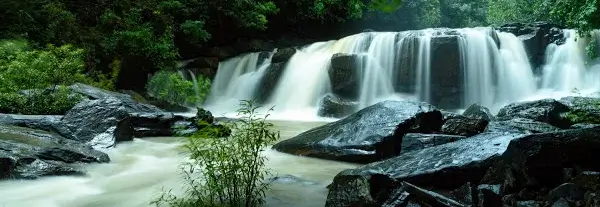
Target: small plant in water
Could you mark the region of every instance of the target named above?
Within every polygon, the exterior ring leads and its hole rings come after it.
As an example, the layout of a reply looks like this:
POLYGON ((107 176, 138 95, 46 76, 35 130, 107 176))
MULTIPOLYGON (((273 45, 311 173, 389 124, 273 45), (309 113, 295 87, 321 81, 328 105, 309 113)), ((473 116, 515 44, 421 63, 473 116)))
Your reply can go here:
POLYGON ((264 204, 265 193, 270 183, 265 179, 269 172, 265 167, 265 157, 260 153, 269 145, 279 139, 279 133, 270 131, 272 124, 265 121, 272 108, 264 116, 260 116, 257 112, 258 107, 254 106, 253 101, 242 101, 241 106, 238 113, 242 119, 231 124, 232 133, 229 137, 223 138, 215 137, 213 133, 207 133, 205 138, 195 136, 188 138, 185 147, 189 150, 190 162, 183 163, 181 167, 184 180, 185 195, 181 196, 174 195, 171 191, 163 192, 161 196, 151 203, 157 206, 185 207, 210 206, 257 206, 264 204))

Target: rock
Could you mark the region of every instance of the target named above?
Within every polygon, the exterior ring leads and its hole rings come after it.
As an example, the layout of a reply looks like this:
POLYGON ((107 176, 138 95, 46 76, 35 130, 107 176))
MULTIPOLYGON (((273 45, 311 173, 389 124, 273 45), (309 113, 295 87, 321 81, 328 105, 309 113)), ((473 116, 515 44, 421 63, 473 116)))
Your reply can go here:
POLYGON ((527 24, 519 23, 506 24, 497 29, 500 31, 513 33, 523 41, 525 49, 527 52, 530 61, 538 74, 542 72, 541 70, 545 60, 545 54, 547 46, 552 43, 559 45, 565 43, 565 37, 561 26, 544 22, 539 22, 535 23, 531 23, 527 24))
POLYGON ((121 90, 120 92, 124 94, 125 94, 129 95, 132 99, 139 103, 146 104, 150 104, 150 102, 141 94, 132 90, 121 90))
POLYGON ((63 116, 57 115, 28 115, 6 114, 0 114, 0 125, 10 125, 23 127, 42 130, 52 132, 57 132, 58 134, 60 128, 64 126, 61 125, 61 120, 63 116))
POLYGON ((429 134, 407 133, 402 139, 401 149, 400 153, 404 153, 412 151, 416 151, 435 146, 457 141, 466 138, 465 136, 446 135, 442 134, 429 134))
POLYGON ((80 102, 63 117, 62 122, 66 127, 65 129, 60 131, 60 134, 74 140, 84 143, 88 143, 97 148, 102 148, 113 147, 117 142, 124 141, 129 141, 133 139, 133 129, 132 125, 122 121, 132 121, 127 118, 134 113, 156 113, 161 114, 165 112, 153 106, 141 104, 129 99, 102 98, 104 99, 88 100, 80 102))
POLYGON ((526 134, 537 133, 543 133, 559 131, 560 129, 556 127, 546 123, 534 121, 529 119, 519 118, 509 120, 505 121, 493 121, 489 123, 486 132, 501 132, 522 133, 526 134))
POLYGON ((189 112, 190 110, 190 108, 181 105, 170 103, 167 101, 156 99, 152 99, 149 101, 150 105, 151 105, 155 106, 162 110, 170 112, 189 112))
POLYGON ((561 99, 560 98, 560 102, 564 104, 570 108, 570 111, 565 113, 565 117, 569 120, 571 124, 600 124, 600 98, 580 97, 566 97, 561 99))
POLYGON ((516 201, 516 205, 514 206, 519 207, 542 207, 542 206, 541 202, 532 200, 528 200, 530 201, 516 201))
POLYGON ((489 122, 489 121, 493 121, 495 119, 493 115, 491 113, 489 109, 485 107, 478 104, 474 104, 470 106, 463 112, 463 114, 462 115, 470 118, 483 119, 489 122))
POLYGON ((285 69, 286 63, 278 63, 272 62, 268 67, 265 72, 264 76, 262 78, 259 83, 260 87, 258 87, 256 92, 255 92, 257 99, 256 99, 258 103, 264 103, 268 101, 274 91, 276 87, 279 82, 280 77, 282 76, 285 69))
POLYGON ((570 203, 565 199, 563 198, 561 198, 555 202, 550 206, 552 207, 571 207, 570 203))
POLYGON ((110 91, 102 89, 88 85, 80 83, 76 83, 68 87, 70 89, 77 93, 78 93, 85 96, 90 99, 114 98, 118 99, 133 100, 133 98, 129 95, 110 91))
POLYGON ((215 119, 211 112, 202 108, 197 108, 196 117, 194 118, 198 121, 203 121, 209 124, 211 124, 215 122, 215 119))
POLYGON ((441 132, 445 134, 464 136, 473 136, 477 134, 482 133, 487 128, 488 122, 487 120, 475 118, 470 118, 462 116, 445 121, 442 127, 441 132))
POLYGON ((549 133, 537 134, 528 135, 522 138, 513 140, 508 147, 505 153, 500 157, 498 162, 494 164, 481 182, 489 184, 500 184, 506 181, 505 175, 506 171, 511 171, 514 175, 514 182, 515 186, 507 190, 506 194, 516 193, 516 189, 529 188, 533 189, 552 188, 566 182, 570 182, 565 179, 565 172, 564 168, 570 166, 577 166, 583 169, 589 169, 595 171, 600 170, 600 166, 594 158, 600 156, 600 128, 593 128, 589 129, 568 130, 549 133))
POLYGON ((90 146, 70 140, 53 133, 43 131, 13 126, 0 126, 0 179, 35 179, 43 176, 62 175, 81 175, 85 173, 78 167, 77 163, 105 163, 110 161, 108 155, 95 150, 90 146))
POLYGON ((199 57, 190 62, 186 65, 186 68, 218 68, 219 64, 219 58, 215 57, 199 57))
POLYGON ((149 137, 172 136, 176 134, 173 128, 176 122, 183 121, 186 119, 181 116, 176 116, 171 113, 132 113, 129 118, 130 123, 133 128, 134 132, 133 136, 138 137, 149 137))
POLYGON ((283 49, 278 49, 273 56, 271 62, 274 63, 285 63, 296 53, 296 49, 294 48, 281 48, 283 49))
POLYGON ((395 189, 387 201, 386 201, 380 206, 385 207, 392 207, 403 206, 407 206, 410 201, 410 195, 405 189, 402 185, 400 188, 395 189))
POLYGON ((413 132, 418 133, 428 133, 439 131, 442 123, 442 113, 427 103, 406 101, 384 101, 366 108, 341 120, 324 125, 307 131, 293 138, 281 142, 273 146, 275 150, 292 154, 335 160, 361 163, 377 161, 398 155, 401 149, 402 137, 407 133, 413 132))
POLYGON ((569 112, 569 107, 553 99, 544 99, 542 100, 514 103, 501 108, 497 116, 498 120, 503 121, 512 119, 517 118, 521 118, 530 119, 536 121, 547 123, 557 127, 565 129, 569 127, 570 123, 562 117, 562 113, 569 112))
POLYGON ((461 61, 462 61, 459 49, 459 43, 462 38, 458 35, 452 35, 442 34, 431 38, 431 80, 437 80, 431 82, 430 91, 431 95, 429 103, 440 108, 449 109, 457 109, 465 107, 461 105, 463 91, 462 71, 461 61))
POLYGON ((318 111, 318 115, 324 117, 342 118, 351 114, 357 110, 358 106, 358 102, 348 101, 341 98, 333 94, 327 94, 320 100, 320 107, 318 111))
POLYGON ((600 190, 600 172, 586 171, 585 171, 575 176, 575 178, 571 182, 577 185, 580 186, 589 191, 595 192, 600 190))
POLYGON ((473 184, 469 182, 468 182, 459 188, 454 190, 449 193, 451 197, 460 202, 464 204, 470 205, 474 205, 473 194, 474 192, 473 188, 473 184))
POLYGON ((600 124, 575 124, 571 126, 570 129, 580 129, 591 128, 600 127, 600 124))
POLYGON ((386 160, 362 166, 356 169, 345 170, 336 175, 329 191, 327 203, 336 203, 340 206, 347 206, 361 199, 367 199, 374 200, 375 198, 366 195, 377 195, 381 193, 390 192, 391 185, 396 182, 406 181, 426 188, 433 187, 445 189, 455 189, 469 182, 478 183, 485 172, 501 154, 505 152, 511 140, 519 138, 524 135, 492 133, 483 133, 470 138, 417 151, 408 152, 386 160))
POLYGON ((479 205, 477 206, 488 207, 502 207, 502 196, 500 191, 502 186, 498 185, 480 185, 477 187, 478 197, 478 201, 479 205))
POLYGON ((354 100, 358 100, 361 85, 360 72, 363 67, 362 62, 363 57, 357 54, 347 54, 337 53, 332 56, 330 68, 328 73, 329 75, 332 87, 332 92, 337 95, 346 99, 354 100))
POLYGON ((463 116, 457 113, 443 110, 439 110, 442 112, 443 117, 443 121, 445 122, 451 119, 457 118, 461 118, 463 116))
POLYGON ((427 206, 452 207, 465 207, 465 205, 439 194, 434 192, 423 189, 406 182, 402 182, 402 185, 406 190, 412 198, 412 199, 418 203, 423 204, 427 206))
POLYGON ((191 136, 197 132, 198 128, 197 124, 196 122, 195 124, 193 120, 182 120, 180 121, 176 121, 171 127, 172 132, 173 130, 173 135, 178 136, 187 137, 191 136))
POLYGON ((550 203, 554 203, 560 199, 564 199, 569 202, 572 203, 583 201, 585 192, 586 191, 579 186, 575 184, 571 183, 565 183, 548 192, 550 193, 544 199, 550 203))
POLYGON ((585 195, 585 206, 588 207, 595 207, 600 206, 600 191, 595 191, 597 192, 587 192, 585 195))

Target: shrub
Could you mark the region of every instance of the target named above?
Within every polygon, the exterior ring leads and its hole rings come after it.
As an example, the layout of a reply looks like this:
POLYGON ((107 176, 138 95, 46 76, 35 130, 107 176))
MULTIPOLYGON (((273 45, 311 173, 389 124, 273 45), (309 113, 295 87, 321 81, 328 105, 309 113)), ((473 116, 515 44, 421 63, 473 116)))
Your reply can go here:
POLYGON ((10 93, 0 93, 0 113, 20 114, 31 115, 41 114, 44 115, 63 115, 82 99, 82 96, 72 93, 66 88, 62 87, 59 87, 55 89, 37 89, 25 91, 22 93, 8 92, 10 93))
POLYGON ((159 198, 151 203, 157 206, 189 207, 196 206, 256 206, 264 203, 265 192, 270 184, 264 180, 268 172, 265 168, 265 157, 260 154, 264 148, 271 144, 279 138, 279 133, 270 132, 272 124, 265 122, 267 115, 260 117, 256 112, 256 108, 251 101, 244 101, 238 111, 242 118, 231 126, 233 132, 230 137, 224 138, 195 136, 188 138, 185 147, 189 150, 191 162, 183 164, 182 169, 186 193, 182 198, 165 191, 159 198))
POLYGON ((147 85, 148 93, 155 98, 164 101, 166 101, 172 104, 179 104, 189 106, 195 106, 202 102, 210 90, 210 80, 202 76, 197 77, 197 89, 192 81, 185 80, 179 73, 168 71, 159 71, 151 77, 147 85))

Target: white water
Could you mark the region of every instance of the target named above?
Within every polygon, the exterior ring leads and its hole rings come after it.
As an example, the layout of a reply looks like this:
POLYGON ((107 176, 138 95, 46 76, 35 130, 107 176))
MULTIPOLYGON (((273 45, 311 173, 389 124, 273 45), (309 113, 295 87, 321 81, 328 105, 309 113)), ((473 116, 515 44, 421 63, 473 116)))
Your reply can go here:
MULTIPOLYGON (((432 101, 432 85, 437 82, 430 77, 438 71, 432 71, 432 39, 447 30, 428 29, 418 31, 394 32, 374 32, 362 33, 346 37, 336 41, 314 43, 299 50, 289 61, 279 82, 266 105, 275 107, 273 118, 287 120, 323 120, 317 116, 319 99, 332 90, 327 71, 330 67, 330 59, 334 53, 359 54, 360 78, 358 103, 360 109, 383 100, 414 99, 428 102, 432 101), (410 93, 400 93, 394 89, 397 84, 412 84, 410 93), (414 76, 402 78, 412 83, 398 83, 397 74, 414 76), (409 64, 408 72, 398 73, 402 64, 409 64), (400 61, 412 61, 412 64, 400 61)), ((522 41, 513 34, 494 31, 490 28, 465 28, 452 30, 459 35, 459 52, 461 56, 461 78, 456 84, 462 87, 461 103, 454 103, 458 109, 477 103, 489 107, 493 112, 510 102, 551 97, 555 98, 573 94, 574 88, 583 95, 595 92, 600 88, 600 65, 586 58, 585 47, 590 40, 583 38, 577 38, 574 30, 565 30, 567 37, 566 43, 558 46, 551 43, 547 50, 547 61, 541 76, 535 77, 522 41), (493 33, 497 34, 497 43, 493 37, 493 33), (593 64, 585 65, 586 61, 593 64)), ((217 97, 208 107, 221 106, 220 113, 231 112, 236 108, 239 100, 252 98, 261 74, 250 64, 241 60, 255 58, 256 53, 223 62, 219 69, 211 97, 217 97), (252 81, 230 81, 234 78, 239 78, 251 73, 252 81), (223 93, 229 90, 239 93, 223 93)), ((599 38, 600 33, 595 33, 595 38, 599 38)))
MULTIPOLYGON (((68 176, 54 177, 48 177, 37 180, 12 181, 0 181, 0 207, 7 207, 148 207, 150 201, 158 196, 163 186, 167 189, 173 189, 175 193, 180 193, 181 181, 178 166, 186 157, 182 153, 180 140, 176 138, 154 138, 150 139, 137 139, 129 143, 122 143, 116 148, 107 151, 112 160, 110 164, 95 164, 87 166, 88 177, 72 177, 68 176)), ((275 182, 267 195, 267 207, 302 207, 323 206, 327 195, 326 187, 332 180, 333 176, 344 169, 355 168, 357 165, 296 156, 280 153, 272 150, 268 150, 263 153, 268 159, 267 165, 277 176, 290 175, 297 177, 310 183, 288 182, 275 182)), ((283 139, 292 137, 303 131, 324 123, 313 123, 275 122, 276 129, 280 131, 283 139)))

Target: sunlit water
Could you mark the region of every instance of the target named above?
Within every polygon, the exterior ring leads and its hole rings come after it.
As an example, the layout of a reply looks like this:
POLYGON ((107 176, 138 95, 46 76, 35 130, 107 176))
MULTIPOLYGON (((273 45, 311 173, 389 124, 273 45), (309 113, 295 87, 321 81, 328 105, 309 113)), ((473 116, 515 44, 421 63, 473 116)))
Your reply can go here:
MULTIPOLYGON (((21 181, 15 180, 0 182, 0 207, 133 207, 141 207, 150 206, 149 202, 158 195, 162 187, 169 189, 174 189, 176 194, 181 188, 181 177, 177 166, 186 158, 180 147, 182 139, 170 138, 152 138, 150 139, 137 139, 132 142, 121 144, 116 148, 107 151, 112 160, 110 164, 103 164, 87 165, 88 177, 72 177, 68 176, 50 177, 34 180, 21 181)), ((264 154, 268 157, 268 166, 277 176, 290 175, 300 178, 303 182, 275 182, 267 195, 267 206, 277 207, 292 206, 323 206, 327 195, 326 187, 337 173, 344 169, 357 167, 353 164, 343 163, 296 156, 281 153, 268 149, 264 154)), ((321 122, 290 122, 276 121, 276 128, 280 130, 282 139, 286 139, 310 128, 324 124, 321 122)))

